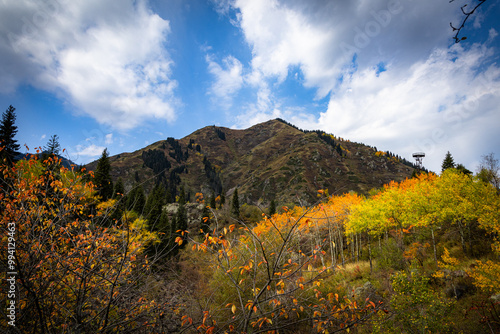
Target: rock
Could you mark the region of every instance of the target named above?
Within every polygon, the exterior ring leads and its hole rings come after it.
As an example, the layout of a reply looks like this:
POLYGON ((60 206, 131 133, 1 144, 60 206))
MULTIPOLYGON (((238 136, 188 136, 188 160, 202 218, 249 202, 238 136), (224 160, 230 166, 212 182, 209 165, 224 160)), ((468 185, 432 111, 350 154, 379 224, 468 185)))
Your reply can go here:
POLYGON ((500 294, 495 294, 497 295, 493 295, 489 298, 495 302, 500 302, 500 294))

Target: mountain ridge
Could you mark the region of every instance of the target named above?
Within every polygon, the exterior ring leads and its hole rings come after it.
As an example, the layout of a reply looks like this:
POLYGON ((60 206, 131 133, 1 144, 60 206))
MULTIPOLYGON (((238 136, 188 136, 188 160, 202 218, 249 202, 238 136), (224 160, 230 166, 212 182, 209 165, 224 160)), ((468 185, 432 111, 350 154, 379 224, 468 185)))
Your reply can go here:
MULTIPOLYGON (((146 190, 151 189, 155 183, 163 183, 175 198, 181 186, 192 195, 201 192, 206 197, 222 193, 229 197, 236 187, 240 195, 245 202, 254 204, 267 203, 274 199, 279 203, 294 203, 308 205, 314 203, 318 189, 328 189, 330 194, 354 191, 366 195, 370 189, 379 187, 391 181, 401 181, 412 175, 414 168, 410 163, 403 164, 399 159, 387 152, 379 152, 373 147, 363 144, 351 142, 320 131, 303 131, 281 119, 276 119, 257 124, 247 129, 237 130, 213 125, 204 127, 180 139, 169 138, 156 142, 134 152, 118 154, 110 157, 111 175, 114 181, 121 177, 127 191, 138 183, 143 183, 146 190)), ((95 169, 96 161, 88 165, 89 170, 95 169)))

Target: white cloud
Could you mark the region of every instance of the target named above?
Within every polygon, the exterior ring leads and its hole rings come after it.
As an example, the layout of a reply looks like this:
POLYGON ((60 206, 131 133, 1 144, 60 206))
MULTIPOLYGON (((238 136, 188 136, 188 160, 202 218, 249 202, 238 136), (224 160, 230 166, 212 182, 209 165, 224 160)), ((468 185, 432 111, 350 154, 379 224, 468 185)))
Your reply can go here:
POLYGON ((81 145, 77 145, 76 149, 77 159, 75 160, 78 160, 78 156, 87 157, 91 157, 89 158, 100 156, 104 150, 106 148, 102 146, 98 146, 94 144, 91 144, 86 146, 81 145))
POLYGON ((113 143, 113 134, 111 133, 107 134, 105 136, 105 144, 107 144, 108 145, 113 143))
POLYGON ((495 39, 498 35, 498 33, 494 28, 490 28, 489 32, 489 36, 488 41, 490 42, 495 39))
POLYGON ((232 5, 239 10, 238 24, 252 50, 252 70, 263 73, 263 79, 273 77, 282 82, 288 75, 291 66, 299 66, 303 73, 305 87, 315 87, 319 98, 323 97, 336 88, 339 79, 349 68, 349 63, 356 51, 359 67, 365 67, 384 61, 390 60, 397 55, 401 66, 407 66, 429 52, 432 46, 449 38, 451 31, 448 24, 455 17, 454 12, 447 3, 437 3, 431 0, 416 4, 409 1, 389 0, 372 1, 368 4, 357 1, 342 2, 304 1, 249 0, 236 0, 232 5))
POLYGON ((79 109, 81 113, 92 117, 102 124, 106 124, 118 129, 129 129, 137 126, 147 119, 174 120, 177 101, 174 95, 176 81, 171 79, 172 62, 163 47, 170 29, 169 23, 150 11, 145 1, 105 1, 91 0, 83 2, 54 1, 48 2, 33 2, 9 0, 3 3, 6 8, 0 12, 1 29, 8 32, 6 36, 12 48, 0 48, 1 55, 10 67, 6 76, 9 87, 1 86, 0 91, 6 92, 25 81, 39 88, 58 93, 79 109))
POLYGON ((494 65, 478 75, 478 65, 491 54, 487 48, 477 46, 468 51, 457 45, 449 50, 437 49, 427 60, 416 63, 405 71, 389 68, 384 72, 377 74, 377 68, 365 69, 357 72, 343 82, 330 101, 327 111, 321 114, 318 125, 323 129, 345 138, 362 142, 403 155, 410 160, 412 152, 423 151, 427 153, 426 166, 439 172, 441 163, 447 150, 451 151, 458 163, 470 164, 482 154, 478 149, 484 147, 484 134, 493 142, 499 144, 491 124, 500 124, 500 116, 497 111, 497 107, 500 103, 500 68, 494 65), (480 131, 482 136, 476 136, 480 131))
MULTIPOLYGON (((459 23, 463 18, 459 4, 430 0, 415 1, 405 0, 343 1, 303 0, 235 0, 230 4, 237 13, 235 23, 241 30, 252 51, 251 67, 245 81, 256 89, 256 98, 236 119, 247 126, 249 121, 261 121, 279 114, 303 128, 321 128, 329 132, 403 155, 410 160, 413 151, 424 150, 429 156, 423 161, 429 169, 438 170, 445 153, 450 149, 459 163, 470 164, 483 153, 479 148, 499 147, 500 142, 492 124, 500 124, 500 117, 494 106, 500 104, 499 67, 491 65, 493 49, 468 44, 467 50, 458 45, 451 47, 453 32, 448 23, 459 23), (316 119, 306 112, 298 113, 296 106, 284 105, 275 88, 294 77, 296 67, 303 73, 303 81, 298 82, 306 88, 314 88, 318 99, 329 97, 329 106, 316 119)), ((489 43, 497 36, 496 29, 490 28, 489 43)), ((227 1, 223 1, 226 15, 231 15, 227 8, 227 1)), ((483 19, 477 17, 476 25, 483 19)))
POLYGON ((228 56, 222 60, 222 66, 215 61, 214 61, 212 56, 207 55, 206 60, 209 72, 215 77, 215 81, 210 88, 208 93, 212 96, 212 100, 225 109, 229 109, 232 105, 232 102, 235 94, 240 90, 243 85, 243 74, 242 76, 243 66, 239 60, 232 56, 228 56))

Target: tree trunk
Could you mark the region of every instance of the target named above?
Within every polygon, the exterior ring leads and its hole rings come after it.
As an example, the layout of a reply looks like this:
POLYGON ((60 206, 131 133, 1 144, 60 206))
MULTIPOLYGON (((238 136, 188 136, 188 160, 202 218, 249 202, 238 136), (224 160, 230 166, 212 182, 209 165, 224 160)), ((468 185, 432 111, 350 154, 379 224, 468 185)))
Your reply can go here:
POLYGON ((373 272, 372 260, 371 243, 371 238, 369 232, 367 233, 368 241, 369 258, 370 268, 370 274, 374 273, 373 272))
POLYGON ((435 240, 434 231, 433 225, 431 223, 431 231, 433 246, 434 258, 436 266, 437 268, 438 266, 437 253, 435 240))

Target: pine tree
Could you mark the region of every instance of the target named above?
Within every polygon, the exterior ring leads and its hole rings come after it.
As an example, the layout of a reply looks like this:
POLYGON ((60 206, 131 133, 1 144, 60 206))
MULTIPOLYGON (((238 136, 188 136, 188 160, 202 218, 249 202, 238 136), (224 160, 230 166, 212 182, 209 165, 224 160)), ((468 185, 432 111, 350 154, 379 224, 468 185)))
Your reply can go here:
POLYGON ((233 195, 232 202, 231 213, 235 218, 239 218, 240 216, 240 212, 239 197, 237 188, 236 188, 233 195))
POLYGON ((269 210, 269 215, 271 216, 275 214, 276 212, 276 204, 274 200, 275 199, 271 200, 269 210))
POLYGON ((119 178, 118 179, 114 186, 113 195, 112 197, 115 199, 118 199, 122 197, 125 193, 124 185, 122 180, 123 179, 119 178))
POLYGON ((166 211, 162 210, 158 223, 155 225, 155 229, 158 233, 160 238, 160 243, 157 247, 157 252, 155 253, 161 256, 171 256, 176 254, 176 252, 171 253, 175 248, 175 219, 170 224, 166 211))
POLYGON ((446 154, 442 164, 442 171, 443 171, 450 168, 455 168, 455 163, 453 158, 450 152, 448 151, 446 154))
POLYGON ((142 215, 144 210, 146 200, 143 187, 140 185, 136 188, 135 195, 132 201, 132 210, 136 212, 137 213, 142 215))
POLYGON ((13 165, 15 157, 19 150, 20 146, 14 138, 17 132, 17 126, 14 125, 16 118, 15 109, 11 104, 8 109, 2 114, 2 120, 0 126, 0 145, 4 148, 0 152, 1 164, 5 160, 8 165, 13 165))
POLYGON ((216 200, 215 195, 213 192, 210 198, 209 204, 211 208, 215 210, 216 208, 216 200))
POLYGON ((154 226, 159 220, 162 212, 163 207, 165 204, 165 193, 163 187, 157 184, 150 193, 148 197, 146 202, 144 212, 145 210, 145 216, 151 226, 154 226))
POLYGON ((60 146, 59 139, 58 135, 53 135, 49 140, 46 146, 44 146, 44 151, 49 154, 58 155, 60 152, 60 146))
POLYGON ((98 190, 98 195, 100 195, 102 200, 105 201, 113 196, 113 185, 110 174, 111 166, 109 160, 109 155, 107 149, 104 149, 100 158, 98 161, 97 166, 95 172, 95 176, 94 180, 98 190))
POLYGON ((184 186, 181 186, 180 192, 178 200, 179 205, 184 205, 186 202, 186 197, 185 193, 184 186))
POLYGON ((463 164, 457 164, 455 168, 462 173, 466 175, 472 175, 472 171, 468 170, 463 164))

